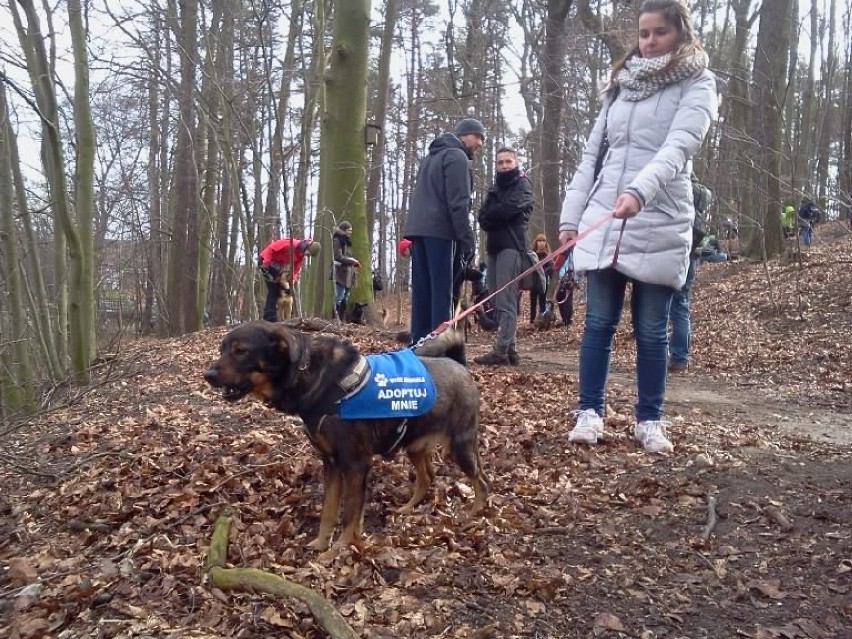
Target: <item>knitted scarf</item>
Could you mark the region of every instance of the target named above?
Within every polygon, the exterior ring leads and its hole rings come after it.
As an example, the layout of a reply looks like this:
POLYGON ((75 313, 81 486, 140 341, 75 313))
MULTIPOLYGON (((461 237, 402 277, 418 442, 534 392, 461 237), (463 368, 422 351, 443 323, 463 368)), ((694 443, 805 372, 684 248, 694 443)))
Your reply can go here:
POLYGON ((645 58, 635 55, 627 60, 624 67, 618 71, 616 78, 620 89, 620 96, 629 101, 639 101, 651 96, 667 86, 696 75, 706 68, 708 61, 706 53, 702 51, 697 51, 692 55, 684 58, 668 69, 664 69, 671 60, 673 54, 669 53, 655 58, 645 58))

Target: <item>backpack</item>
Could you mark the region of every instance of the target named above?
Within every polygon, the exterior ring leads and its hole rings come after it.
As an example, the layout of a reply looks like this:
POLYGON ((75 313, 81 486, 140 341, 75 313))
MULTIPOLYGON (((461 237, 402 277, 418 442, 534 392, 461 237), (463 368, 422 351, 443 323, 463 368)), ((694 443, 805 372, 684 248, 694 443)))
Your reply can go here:
POLYGON ((380 272, 374 270, 372 277, 372 288, 374 292, 379 292, 384 289, 384 285, 382 276, 380 272))
POLYGON ((693 176, 691 180, 693 200, 695 211, 695 216, 692 228, 692 246, 693 250, 700 245, 701 242, 707 234, 708 228, 708 224, 706 214, 712 200, 712 193, 708 187, 701 183, 693 176))

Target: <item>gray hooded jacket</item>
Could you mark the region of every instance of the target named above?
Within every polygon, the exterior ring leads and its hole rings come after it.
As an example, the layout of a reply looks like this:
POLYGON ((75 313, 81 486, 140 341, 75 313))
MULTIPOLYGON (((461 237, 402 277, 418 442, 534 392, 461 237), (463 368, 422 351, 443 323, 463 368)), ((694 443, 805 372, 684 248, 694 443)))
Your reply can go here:
POLYGON ((430 145, 428 154, 421 162, 409 211, 405 224, 403 236, 407 238, 420 237, 434 237, 458 242, 461 255, 474 249, 474 237, 470 223, 470 213, 472 182, 469 160, 461 141, 453 134, 445 133, 434 140, 430 145))
MULTIPOLYGON (((715 78, 710 71, 705 70, 697 75, 666 87, 642 101, 626 101, 618 96, 613 103, 609 94, 589 136, 580 164, 566 192, 562 208, 560 230, 582 231, 612 210, 618 196, 628 190, 639 198, 641 205, 638 215, 627 220, 615 268, 626 276, 640 281, 679 289, 685 282, 689 261, 692 222, 695 214, 691 193, 692 158, 699 149, 713 120, 717 119, 718 101, 715 78), (594 179, 594 168, 603 138, 605 118, 607 136, 610 147, 597 180, 594 179)), ((622 221, 614 219, 579 241, 574 250, 576 271, 586 271, 608 268, 612 265, 622 221)))

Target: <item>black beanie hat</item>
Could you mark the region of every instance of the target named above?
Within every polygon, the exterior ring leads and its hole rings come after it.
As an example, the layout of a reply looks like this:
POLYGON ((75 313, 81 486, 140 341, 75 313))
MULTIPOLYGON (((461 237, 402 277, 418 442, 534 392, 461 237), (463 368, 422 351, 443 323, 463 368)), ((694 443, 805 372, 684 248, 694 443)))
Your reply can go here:
POLYGON ((479 120, 472 118, 465 118, 457 123, 454 130, 454 134, 458 137, 467 134, 478 134, 484 142, 485 138, 485 128, 479 120))

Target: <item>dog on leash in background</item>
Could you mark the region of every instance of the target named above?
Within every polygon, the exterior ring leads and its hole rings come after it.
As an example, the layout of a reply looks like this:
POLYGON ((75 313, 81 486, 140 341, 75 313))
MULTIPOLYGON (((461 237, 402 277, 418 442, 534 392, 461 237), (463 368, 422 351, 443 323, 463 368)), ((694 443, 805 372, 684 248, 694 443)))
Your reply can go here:
MULTIPOLYGON (((448 330, 419 347, 416 353, 433 381, 436 392, 434 404, 425 414, 404 419, 405 425, 398 419, 344 419, 339 414, 339 402, 363 369, 365 359, 351 343, 326 335, 311 335, 266 321, 254 321, 235 327, 223 339, 218 360, 205 372, 204 377, 210 385, 221 390, 225 401, 235 402, 251 394, 283 413, 299 415, 306 434, 321 458, 324 470, 324 496, 318 534, 309 547, 324 551, 329 547, 342 501, 343 505, 342 530, 334 546, 360 545, 367 492, 367 479, 374 454, 390 458, 400 449, 405 450, 415 469, 414 493, 398 512, 409 512, 425 498, 434 479, 431 457, 433 449, 438 443, 470 480, 474 491, 471 515, 481 514, 486 504, 490 488, 479 457, 479 392, 465 365, 464 342, 459 332, 448 330)), ((367 364, 367 378, 372 375, 367 364)))
POLYGON ((281 289, 276 303, 279 321, 291 320, 294 302, 294 293, 291 280, 291 270, 288 264, 281 267, 276 279, 281 289))

